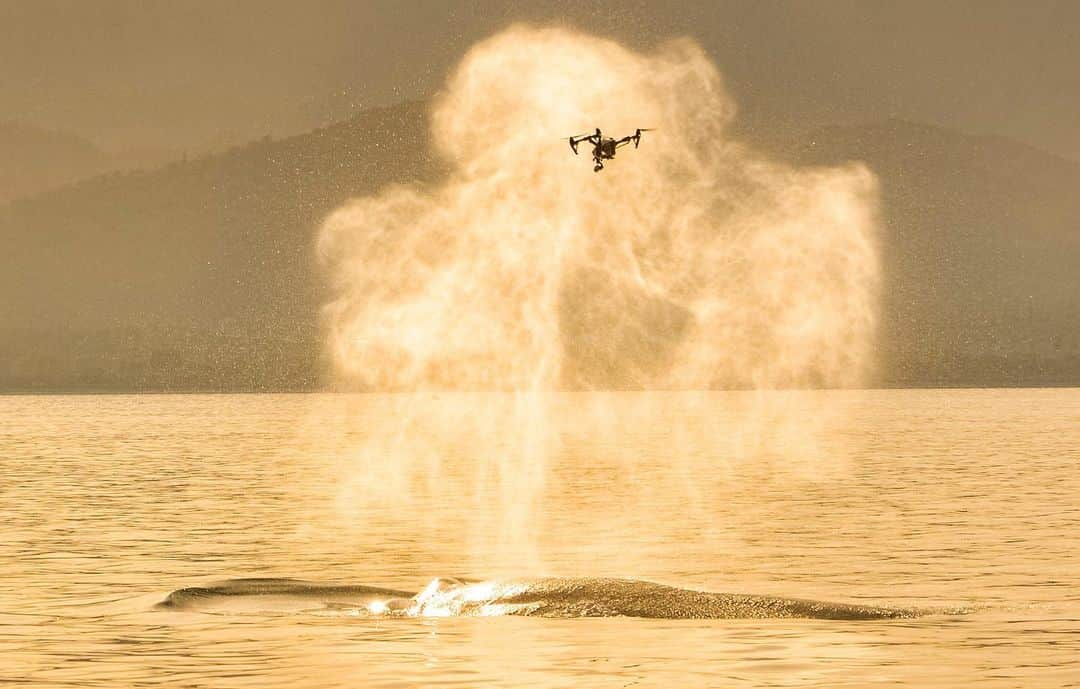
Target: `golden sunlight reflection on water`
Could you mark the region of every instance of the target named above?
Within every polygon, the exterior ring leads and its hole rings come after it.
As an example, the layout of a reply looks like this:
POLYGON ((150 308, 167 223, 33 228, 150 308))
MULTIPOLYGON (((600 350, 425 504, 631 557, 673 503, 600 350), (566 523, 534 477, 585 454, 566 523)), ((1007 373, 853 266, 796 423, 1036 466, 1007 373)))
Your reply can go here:
POLYGON ((746 427, 763 393, 623 393, 555 396, 549 400, 558 433, 531 516, 534 542, 520 553, 498 537, 508 478, 486 473, 497 465, 473 452, 463 408, 500 405, 497 396, 438 395, 405 400, 417 414, 410 429, 443 444, 447 420, 457 420, 466 440, 448 443, 436 476, 414 471, 386 474, 405 484, 387 486, 365 461, 359 474, 351 451, 396 422, 404 400, 394 395, 0 397, 0 488, 4 509, 0 555, 0 681, 26 681, 46 686, 190 685, 223 687, 310 686, 790 686, 1062 686, 1078 676, 1080 601, 1074 553, 1080 551, 1080 391, 1076 390, 817 391, 784 396, 782 418, 819 419, 823 408, 840 410, 826 422, 777 429, 746 427), (635 577, 695 588, 866 603, 927 606, 972 602, 979 610, 970 615, 859 623, 815 620, 465 619, 371 619, 283 612, 215 614, 151 610, 171 590, 229 577, 282 576, 420 590, 434 576, 518 577, 538 574, 635 577), (401 494, 377 500, 357 488, 370 468, 369 482, 401 494), (791 453, 806 446, 803 432, 814 434, 813 452, 791 453), (723 443, 697 444, 705 428, 723 443))

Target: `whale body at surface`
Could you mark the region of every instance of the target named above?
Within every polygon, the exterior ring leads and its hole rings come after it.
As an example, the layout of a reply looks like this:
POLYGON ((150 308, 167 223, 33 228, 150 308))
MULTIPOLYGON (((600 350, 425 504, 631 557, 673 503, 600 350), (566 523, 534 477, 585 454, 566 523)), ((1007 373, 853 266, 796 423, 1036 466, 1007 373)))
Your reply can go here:
POLYGON ((164 610, 222 612, 298 612, 346 606, 365 606, 402 599, 410 600, 414 593, 387 588, 360 585, 326 584, 288 578, 244 578, 227 580, 204 586, 187 587, 173 591, 154 608, 164 610))
POLYGON ((450 578, 436 579, 419 592, 360 585, 323 584, 293 579, 233 579, 206 586, 184 588, 172 592, 156 607, 160 609, 212 612, 302 612, 337 613, 361 616, 428 617, 513 615, 561 618, 592 617, 626 617, 676 619, 760 619, 793 618, 849 620, 908 618, 933 612, 912 608, 884 607, 771 596, 708 592, 631 579, 546 577, 530 579, 467 582, 450 578))

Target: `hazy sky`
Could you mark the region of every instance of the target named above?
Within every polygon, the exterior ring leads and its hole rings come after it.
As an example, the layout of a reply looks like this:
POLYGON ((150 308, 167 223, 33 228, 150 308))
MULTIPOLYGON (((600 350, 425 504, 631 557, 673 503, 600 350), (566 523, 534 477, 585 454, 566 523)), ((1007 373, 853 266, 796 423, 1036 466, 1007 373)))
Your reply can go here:
POLYGON ((516 19, 542 21, 560 20, 645 47, 672 36, 691 35, 699 40, 719 64, 747 117, 777 117, 811 124, 873 120, 893 116, 939 124, 970 132, 1003 134, 1080 160, 1080 2, 906 1, 817 0, 813 2, 659 2, 604 0, 520 2, 509 0, 418 1, 142 0, 0 0, 0 120, 17 120, 81 133, 108 147, 199 148, 261 135, 303 130, 347 114, 356 107, 386 104, 431 94, 470 44, 516 19))

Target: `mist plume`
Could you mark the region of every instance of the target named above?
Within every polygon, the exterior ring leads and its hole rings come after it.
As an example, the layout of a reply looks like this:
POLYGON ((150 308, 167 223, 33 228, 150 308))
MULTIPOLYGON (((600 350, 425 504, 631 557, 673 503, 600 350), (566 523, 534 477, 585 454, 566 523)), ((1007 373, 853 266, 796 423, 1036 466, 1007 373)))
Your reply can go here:
POLYGON ((876 181, 862 165, 801 170, 765 160, 726 134, 735 110, 716 68, 692 40, 674 40, 650 55, 632 52, 617 43, 561 28, 514 26, 470 49, 433 106, 431 142, 453 167, 448 179, 433 188, 395 187, 347 204, 325 221, 318 248, 332 270, 337 299, 326 308, 334 361, 346 382, 362 389, 407 390, 430 389, 507 390, 856 386, 869 368, 879 262, 875 250, 876 181), (560 138, 598 127, 617 137, 650 126, 639 150, 627 146, 601 173, 593 173, 586 149, 576 158, 560 138))
MULTIPOLYGON (((688 400, 622 399, 614 406, 594 397, 566 399, 544 393, 559 390, 766 388, 858 385, 870 367, 878 275, 875 241, 876 181, 864 167, 797 169, 767 160, 727 136, 735 110, 717 70, 696 43, 679 39, 648 55, 569 29, 515 26, 473 47, 451 77, 432 108, 432 144, 451 166, 446 180, 432 187, 398 186, 349 203, 326 219, 317 248, 330 269, 337 298, 325 308, 330 347, 342 382, 355 389, 394 391, 513 391, 514 395, 392 396, 394 426, 373 431, 343 456, 341 509, 359 518, 368 505, 391 502, 403 509, 422 508, 434 539, 463 538, 486 569, 538 564, 542 525, 536 521, 553 457, 581 437, 597 443, 638 423, 670 424, 669 471, 638 488, 684 496, 693 495, 692 448, 707 448, 719 471, 746 457, 799 456, 794 465, 811 466, 824 411, 792 420, 787 399, 737 401, 733 417, 699 424, 692 407, 671 418, 688 400), (628 146, 596 174, 586 150, 576 157, 562 138, 597 128, 616 138, 650 126, 638 150, 628 146), (500 495, 501 505, 482 504, 477 495, 500 495)), ((621 458, 623 471, 634 476, 633 459, 621 458)))

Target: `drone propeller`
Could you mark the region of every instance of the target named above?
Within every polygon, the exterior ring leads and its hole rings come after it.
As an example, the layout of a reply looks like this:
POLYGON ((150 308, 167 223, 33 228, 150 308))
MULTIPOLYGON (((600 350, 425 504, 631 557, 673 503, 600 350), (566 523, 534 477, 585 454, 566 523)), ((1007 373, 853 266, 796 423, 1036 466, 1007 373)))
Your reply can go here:
POLYGON ((578 144, 587 137, 592 136, 591 134, 582 134, 569 137, 564 137, 564 139, 568 141, 570 146, 576 156, 578 153, 578 144))
POLYGON ((575 155, 579 154, 578 153, 578 142, 575 137, 568 137, 567 139, 571 148, 575 155))
POLYGON ((635 148, 639 146, 642 133, 648 131, 654 131, 654 128, 637 128, 634 136, 633 137, 635 148))

